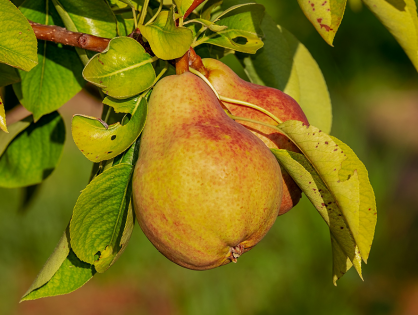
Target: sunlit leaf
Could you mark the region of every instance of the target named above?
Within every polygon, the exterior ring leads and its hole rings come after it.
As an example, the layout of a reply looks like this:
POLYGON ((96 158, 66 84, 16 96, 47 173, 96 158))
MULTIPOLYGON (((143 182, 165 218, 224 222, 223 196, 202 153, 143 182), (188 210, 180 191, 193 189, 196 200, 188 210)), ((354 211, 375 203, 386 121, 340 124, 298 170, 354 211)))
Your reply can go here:
MULTIPOLYGON (((18 70, 22 81, 13 85, 13 88, 19 100, 26 109, 33 113, 35 122, 44 115, 52 112, 59 108, 76 94, 80 91, 85 82, 81 76, 82 64, 77 54, 72 47, 66 46, 60 48, 57 44, 46 41, 40 41, 38 53, 39 64, 29 72, 18 70)), ((42 24, 63 26, 62 22, 52 4, 45 0, 35 0, 31 1, 25 1, 20 8, 23 14, 30 20, 42 24)))
POLYGON ((190 7, 193 4, 194 0, 174 0, 175 3, 177 7, 178 12, 181 16, 185 16, 184 15, 190 7))
POLYGON ((322 37, 328 44, 332 46, 335 35, 341 23, 344 13, 346 5, 347 0, 297 0, 304 13, 322 37))
POLYGON ((139 28, 142 34, 149 42, 152 50, 159 59, 169 60, 181 57, 187 52, 191 45, 193 40, 193 34, 191 30, 185 27, 176 27, 173 15, 173 8, 169 11, 161 11, 156 20, 152 24, 146 25, 140 25, 139 28))
POLYGON ((0 186, 10 188, 26 186, 36 184, 41 182, 51 174, 55 168, 61 156, 65 139, 65 128, 64 123, 60 115, 56 112, 43 116, 37 123, 33 123, 11 141, 0 158, 0 186))
POLYGON ((201 11, 201 17, 202 19, 211 20, 212 11, 216 8, 221 5, 222 1, 223 0, 209 0, 207 1, 206 1, 201 11))
POLYGON ((395 1, 383 0, 362 0, 368 7, 378 18, 382 23, 391 33, 402 47, 418 71, 418 22, 416 1, 412 0, 399 0, 395 1))
MULTIPOLYGON (((111 159, 120 154, 132 145, 144 128, 147 112, 147 103, 144 97, 137 97, 132 99, 128 99, 125 103, 121 102, 120 106, 115 105, 115 110, 130 113, 132 109, 132 116, 129 122, 125 125, 121 125, 120 123, 116 123, 107 127, 100 121, 96 118, 92 117, 78 115, 74 116, 72 123, 72 132, 73 138, 77 146, 80 150, 90 161, 97 162, 111 159)), ((111 106, 116 102, 106 102, 111 106)))
POLYGON ((359 248, 362 258, 366 261, 368 256, 374 233, 376 218, 375 204, 373 190, 369 182, 367 172, 364 166, 350 149, 339 141, 329 136, 314 126, 307 126, 298 121, 287 121, 279 125, 280 129, 296 144, 312 165, 338 204, 338 206, 359 248))
POLYGON ((370 252, 374 235, 377 218, 377 212, 374 192, 369 180, 367 170, 363 163, 358 158, 352 149, 335 137, 330 136, 335 143, 343 150, 347 158, 342 164, 342 167, 339 174, 341 180, 348 177, 356 170, 360 183, 360 198, 359 221, 359 230, 357 239, 357 243, 363 259, 366 263, 370 252))
POLYGON ((102 88, 105 93, 113 97, 121 99, 136 95, 148 88, 152 86, 156 77, 154 69, 152 65, 153 59, 137 41, 131 38, 125 37, 119 37, 111 40, 108 47, 105 51, 94 56, 88 63, 83 71, 83 75, 86 80, 102 88))
POLYGON ((28 21, 22 13, 8 0, 0 0, 0 62, 5 63, 14 67, 27 71, 31 70, 38 63, 37 52, 37 41, 34 33, 28 21))
POLYGON ((67 257, 70 251, 70 240, 68 228, 67 228, 50 257, 48 259, 42 269, 38 274, 36 278, 26 293, 23 295, 22 300, 31 299, 27 296, 33 291, 43 286, 51 279, 61 266, 67 257))
POLYGON ((6 118, 4 106, 3 102, 0 96, 0 129, 7 133, 8 133, 7 125, 6 122, 6 118))
POLYGON ((71 245, 78 258, 88 263, 96 265, 99 272, 105 271, 121 248, 120 243, 120 239, 127 219, 132 188, 131 187, 131 178, 133 167, 131 164, 122 163, 112 167, 93 179, 79 197, 75 206, 70 226, 71 240, 71 245))
MULTIPOLYGON (((346 257, 349 257, 361 277, 361 258, 358 252, 357 245, 347 221, 345 214, 339 206, 340 200, 334 197, 334 191, 330 191, 321 178, 321 177, 309 162, 302 154, 285 150, 271 149, 273 153, 279 161, 281 165, 290 175, 316 208, 324 220, 329 226, 331 234, 335 239, 346 257)), ((351 178, 351 181, 357 181, 357 194, 359 185, 357 178, 351 178)), ((349 216, 356 216, 356 213, 348 213, 349 216)), ((344 187, 338 187, 338 190, 342 190, 347 189, 344 187)), ((341 266, 335 266, 336 268, 341 269, 341 266)))
POLYGON ((112 38, 117 36, 117 24, 116 18, 109 6, 103 0, 90 0, 86 1, 82 0, 59 0, 60 5, 63 7, 70 17, 76 28, 76 31, 106 38, 112 38))
POLYGON ((243 4, 234 6, 228 9, 218 16, 214 22, 219 26, 226 26, 226 29, 209 34, 206 35, 192 45, 195 46, 205 43, 214 45, 230 49, 241 52, 255 54, 263 45, 263 41, 259 38, 262 36, 262 32, 260 28, 260 24, 264 16, 264 7, 261 5, 251 3, 249 4, 243 4))
POLYGON ((22 301, 39 299, 40 298, 61 295, 72 292, 84 285, 87 281, 91 279, 95 273, 94 267, 86 263, 79 260, 72 250, 70 250, 69 254, 49 281, 45 284, 25 294, 21 300, 22 301))

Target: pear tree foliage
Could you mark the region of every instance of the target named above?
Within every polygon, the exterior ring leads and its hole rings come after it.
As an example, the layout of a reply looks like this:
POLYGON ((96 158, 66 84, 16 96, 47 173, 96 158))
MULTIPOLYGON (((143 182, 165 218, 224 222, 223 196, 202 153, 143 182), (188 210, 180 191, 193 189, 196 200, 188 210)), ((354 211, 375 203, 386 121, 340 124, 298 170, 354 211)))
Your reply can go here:
MULTIPOLYGON (((154 87, 162 77, 181 71, 190 71, 205 78, 205 70, 199 64, 200 57, 220 59, 226 56, 231 57, 251 82, 284 91, 299 103, 311 125, 293 120, 281 121, 279 117, 270 127, 286 136, 298 150, 271 149, 281 168, 287 172, 312 203, 329 228, 332 250, 334 285, 352 266, 362 278, 362 262, 367 263, 374 235, 377 215, 375 198, 366 168, 353 151, 340 140, 330 135, 332 120, 331 102, 326 83, 319 66, 304 45, 288 30, 276 24, 261 4, 247 0, 157 0, 147 1, 113 0, 36 0, 18 1, 0 0, 0 86, 17 97, 19 105, 4 103, 4 94, 0 98, 0 186, 12 188, 40 184, 52 173, 59 162, 66 136, 63 121, 57 110, 89 82, 96 86, 103 99, 104 108, 102 117, 75 115, 72 122, 72 139, 85 157, 94 163, 90 181, 77 200, 72 217, 57 246, 22 299, 29 300, 69 293, 81 287, 97 273, 103 273, 116 261, 128 244, 136 220, 132 202, 132 178, 141 145, 141 134, 147 123, 148 105, 154 87), (24 107, 31 115, 9 125, 7 112, 15 106, 24 107), (59 32, 62 36, 51 36, 51 32, 59 32), (52 28, 42 31, 43 26, 52 28), (81 37, 73 39, 79 32, 81 37)), ((402 10, 383 0, 362 0, 365 4, 390 31, 417 68, 418 22, 415 1, 407 0, 402 10)), ((325 41, 331 46, 342 21, 347 0, 298 0, 301 9, 325 41)), ((238 122, 240 117, 229 116, 238 122)))

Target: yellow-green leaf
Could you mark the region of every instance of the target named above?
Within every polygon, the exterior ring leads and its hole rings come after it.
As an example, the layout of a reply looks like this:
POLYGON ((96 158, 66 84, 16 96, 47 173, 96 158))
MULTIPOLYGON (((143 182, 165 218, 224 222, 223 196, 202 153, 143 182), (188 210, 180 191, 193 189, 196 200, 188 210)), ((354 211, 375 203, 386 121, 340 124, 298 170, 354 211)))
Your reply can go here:
MULTIPOLYGON (((135 108, 132 113, 132 117, 126 125, 121 125, 119 122, 107 127, 104 122, 94 117, 78 115, 73 117, 72 126, 72 133, 74 141, 80 150, 90 161, 95 162, 112 159, 130 147, 140 134, 145 124, 147 112, 147 103, 144 97, 137 97, 135 101, 135 108)), ((130 105, 120 105, 120 107, 126 109, 130 105)), ((132 103, 131 99, 126 102, 132 103)))
POLYGON ((175 3, 177 7, 179 15, 180 14, 182 18, 184 15, 190 7, 193 4, 194 0, 174 0, 175 3))
POLYGON ((28 21, 10 0, 0 0, 0 62, 5 63, 17 68, 28 71, 38 64, 37 49, 37 41, 34 33, 28 21))
POLYGON ((358 159, 346 145, 339 146, 340 142, 329 136, 314 126, 307 126, 298 121, 286 121, 278 126, 299 148, 315 169, 335 199, 348 225, 357 245, 359 246, 361 256, 366 262, 374 233, 375 221, 372 215, 376 216, 376 211, 372 212, 374 208, 374 198, 373 191, 368 181, 367 173, 364 167, 358 159))
POLYGON ((328 44, 332 46, 335 35, 341 23, 344 13, 346 5, 347 0, 297 0, 304 13, 322 37, 328 44))
POLYGON ((361 253, 363 259, 367 264, 367 261, 374 236, 375 228, 377 220, 377 212, 374 192, 369 180, 367 170, 363 163, 358 158, 352 149, 335 137, 330 136, 333 141, 343 150, 347 158, 342 164, 342 168, 339 172, 340 179, 343 180, 351 175, 354 170, 357 172, 360 183, 360 197, 359 220, 359 228, 357 240, 357 244, 361 253))
POLYGON ((395 38, 404 50, 418 71, 418 22, 416 1, 412 0, 399 0, 395 1, 381 0, 363 0, 363 1, 395 38))
POLYGON ((7 133, 8 133, 8 131, 6 121, 5 111, 3 102, 0 96, 0 129, 7 133))
MULTIPOLYGON (((335 189, 331 190, 327 187, 321 178, 321 176, 308 161, 303 154, 293 152, 285 150, 273 149, 271 150, 278 160, 281 166, 288 172, 315 207, 329 227, 332 237, 334 237, 345 257, 348 257, 355 267, 360 277, 362 277, 361 272, 361 259, 356 242, 353 236, 353 232, 350 227, 347 217, 354 216, 354 219, 358 218, 356 212, 352 213, 343 212, 339 204, 342 201, 335 197, 335 189)), ((358 188, 359 182, 357 178, 353 176, 349 181, 342 182, 337 189, 341 190, 345 190, 347 186, 355 186, 358 194, 358 188)), ((338 264, 335 268, 342 269, 338 264)), ((316 158, 313 158, 315 165, 316 158)))
POLYGON ((149 42, 152 50, 159 59, 169 60, 181 57, 188 51, 193 41, 193 34, 191 30, 185 27, 175 27, 173 8, 169 11, 161 11, 156 20, 152 24, 146 25, 140 25, 139 28, 142 34, 149 42))
POLYGON ((265 10, 263 6, 253 3, 244 4, 236 5, 226 10, 213 21, 217 26, 226 26, 226 29, 217 31, 211 34, 206 35, 193 44, 194 47, 204 43, 210 44, 237 51, 246 53, 255 54, 259 49, 263 47, 263 41, 259 38, 263 35, 260 26, 262 20, 264 16, 265 10))
POLYGON ((125 37, 119 37, 111 40, 108 47, 105 51, 94 56, 88 63, 83 71, 83 77, 88 81, 102 88, 105 93, 113 97, 121 99, 133 96, 138 94, 152 86, 156 76, 152 63, 153 59, 137 41, 131 38, 125 37))

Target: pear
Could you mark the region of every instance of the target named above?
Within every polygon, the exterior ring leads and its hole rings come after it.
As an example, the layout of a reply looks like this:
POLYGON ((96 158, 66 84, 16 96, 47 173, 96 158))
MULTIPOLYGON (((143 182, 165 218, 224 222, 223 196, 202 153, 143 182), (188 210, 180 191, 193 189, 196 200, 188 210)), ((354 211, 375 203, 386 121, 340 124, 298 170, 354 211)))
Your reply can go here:
MULTIPOLYGON (((202 59, 203 63, 206 68, 208 79, 220 95, 230 98, 251 103, 260 106, 273 114, 282 121, 291 120, 298 120, 303 122, 308 125, 308 120, 299 105, 293 98, 279 90, 273 88, 262 86, 243 80, 226 65, 220 61, 213 59, 202 59)), ((299 152, 298 148, 285 136, 279 132, 271 128, 261 125, 249 122, 241 121, 236 121, 249 129, 258 137, 270 148, 279 148, 299 152)), ((283 178, 283 198, 279 214, 281 215, 287 212, 297 204, 301 197, 301 191, 288 173, 282 170, 283 178)), ((274 125, 278 125, 275 121, 267 115, 255 109, 241 105, 234 104, 223 102, 223 104, 233 115, 252 119, 274 125)))
POLYGON ((179 265, 190 269, 201 270, 209 269, 236 261, 239 256, 253 247, 263 238, 275 221, 279 211, 282 195, 282 178, 279 164, 264 143, 244 127, 228 117, 214 93, 202 79, 186 71, 184 74, 165 77, 157 83, 150 98, 147 122, 142 134, 140 151, 133 177, 133 201, 137 219, 144 233, 159 251, 169 259, 179 265))

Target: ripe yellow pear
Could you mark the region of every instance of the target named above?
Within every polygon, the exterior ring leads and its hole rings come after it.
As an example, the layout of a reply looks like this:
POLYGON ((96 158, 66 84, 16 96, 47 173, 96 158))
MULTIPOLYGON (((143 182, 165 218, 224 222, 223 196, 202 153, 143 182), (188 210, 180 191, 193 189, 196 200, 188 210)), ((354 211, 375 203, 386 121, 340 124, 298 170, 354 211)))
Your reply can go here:
POLYGON ((203 270, 213 268, 234 261, 243 253, 251 249, 263 238, 275 221, 278 214, 282 196, 282 178, 280 168, 276 160, 264 143, 244 127, 231 119, 226 115, 214 93, 201 78, 187 72, 180 75, 170 76, 163 79, 156 85, 150 99, 147 122, 142 135, 139 156, 133 176, 133 193, 134 207, 139 224, 147 237, 162 254, 177 264, 190 269, 203 270))
MULTIPOLYGON (((220 61, 215 59, 202 59, 203 63, 208 73, 207 76, 208 79, 220 95, 230 98, 251 103, 260 106, 273 114, 282 121, 291 120, 299 120, 309 125, 307 118, 297 102, 288 95, 279 90, 273 88, 262 86, 248 82, 242 79, 237 75, 226 65, 220 61)), ((270 148, 279 148, 299 152, 298 148, 285 136, 279 132, 271 128, 261 125, 244 121, 236 121, 248 128, 270 148)), ((301 192, 299 188, 287 172, 283 171, 283 198, 279 215, 284 214, 296 205, 301 196, 301 192)), ((224 105, 233 115, 252 119, 274 125, 278 125, 275 121, 267 115, 255 109, 246 106, 223 102, 224 105)))

